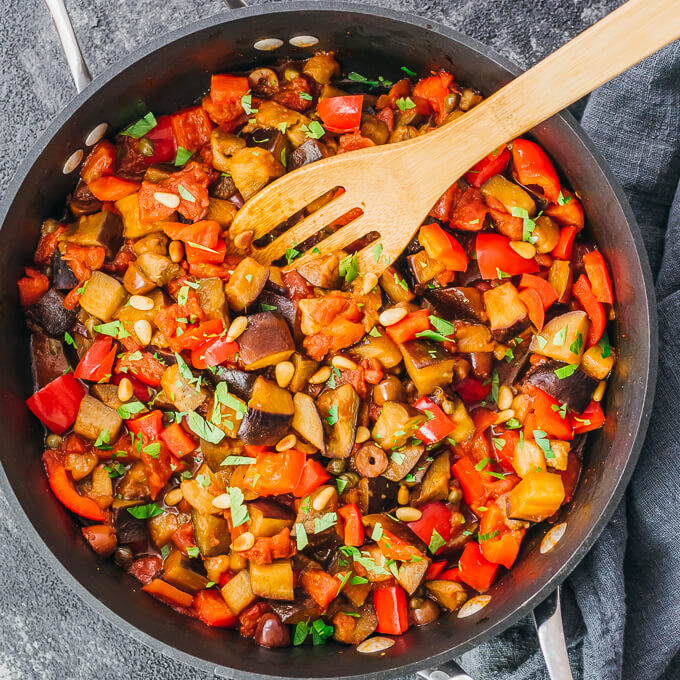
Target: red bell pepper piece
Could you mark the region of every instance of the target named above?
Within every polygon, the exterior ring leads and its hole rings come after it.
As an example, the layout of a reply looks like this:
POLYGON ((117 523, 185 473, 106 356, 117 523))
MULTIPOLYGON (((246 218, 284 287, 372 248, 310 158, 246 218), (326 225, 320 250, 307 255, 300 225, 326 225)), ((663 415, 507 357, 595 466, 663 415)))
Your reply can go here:
POLYGON ((457 566, 449 569, 442 572, 439 578, 442 580, 446 580, 450 581, 459 582, 461 581, 460 574, 460 570, 457 566))
POLYGON ((545 214, 555 220, 562 226, 575 226, 578 232, 584 228, 584 213, 581 204, 569 190, 562 188, 563 199, 561 205, 559 202, 551 203, 545 211, 545 214))
POLYGON ((503 441, 501 448, 496 446, 494 441, 493 450, 496 460, 505 472, 514 472, 514 454, 515 448, 519 441, 519 435, 517 430, 511 429, 507 429, 496 435, 494 439, 503 441))
MULTIPOLYGON (((152 452, 150 449, 151 444, 143 445, 140 448, 141 459, 143 463, 152 500, 154 500, 160 491, 166 484, 173 473, 178 469, 178 465, 174 463, 171 455, 164 443, 156 441, 152 443, 154 447, 158 444, 160 449, 152 452)), ((180 463, 179 470, 184 466, 180 463)))
POLYGON ((594 296, 599 302, 613 304, 613 294, 611 281, 607 265, 602 254, 598 251, 592 251, 583 255, 583 261, 585 268, 594 296))
POLYGON ((69 372, 53 380, 27 399, 27 406, 51 431, 57 434, 61 434, 75 422, 80 404, 86 393, 85 387, 69 372))
POLYGON ((49 280, 44 274, 32 268, 26 267, 25 270, 26 275, 18 280, 18 284, 20 299, 22 306, 26 308, 34 304, 46 293, 49 288, 49 280))
POLYGON ((589 404, 580 416, 575 414, 571 416, 575 434, 580 434, 601 428, 604 424, 606 419, 600 403, 591 400, 589 404))
POLYGON ((531 274, 523 274, 519 286, 520 288, 530 288, 536 290, 540 297, 544 309, 549 308, 558 298, 557 292, 547 279, 531 274))
MULTIPOLYGON (((462 193, 457 182, 450 186, 438 200, 430 212, 429 216, 447 223, 450 220, 452 208, 458 197, 462 193)), ((383 109, 383 113, 385 111, 393 111, 390 109, 383 109)))
POLYGON ((476 238, 476 254, 481 276, 486 279, 497 279, 504 275, 512 276, 527 273, 535 273, 540 269, 534 259, 526 259, 517 254, 509 245, 510 239, 500 234, 488 233, 479 233, 476 238))
MULTIPOLYGON (((419 508, 423 514, 419 520, 408 523, 409 528, 426 544, 429 546, 435 531, 447 542, 451 537, 451 511, 447 505, 441 502, 430 502, 419 508)), ((434 554, 436 554, 442 550, 444 546, 442 544, 434 554)))
POLYGON ((199 619, 205 624, 212 627, 219 627, 224 628, 235 627, 238 622, 238 618, 229 608, 222 596, 217 590, 210 589, 198 591, 193 600, 193 607, 196 612, 199 619))
POLYGON ((568 417, 562 417, 560 410, 561 405, 559 401, 539 388, 532 386, 528 386, 527 389, 533 398, 533 408, 536 420, 536 429, 545 431, 548 435, 561 440, 573 440, 573 431, 568 417))
POLYGON ((234 101, 240 101, 242 97, 248 93, 249 89, 248 77, 235 76, 224 74, 215 74, 211 76, 211 85, 210 94, 212 101, 216 104, 225 104, 234 101))
POLYGON ((503 145, 474 165, 464 176, 468 183, 474 187, 479 188, 493 175, 504 173, 510 161, 510 153, 505 145, 503 145))
POLYGON ((163 417, 163 412, 157 409, 149 413, 126 421, 126 424, 130 432, 135 435, 141 434, 145 437, 147 442, 150 442, 158 440, 163 429, 162 421, 163 417))
POLYGON ((560 191, 560 182, 554 166, 543 149, 538 144, 526 139, 516 139, 512 144, 512 156, 514 173, 520 183, 526 186, 537 186, 541 188, 545 197, 551 202, 557 202, 560 191))
POLYGON ((325 128, 331 132, 340 133, 347 133, 355 131, 359 129, 361 122, 361 116, 363 101, 363 95, 346 95, 320 99, 318 103, 317 110, 325 128))
POLYGON ((194 531, 192 522, 187 522, 181 525, 171 534, 171 540, 178 550, 187 555, 187 548, 197 547, 196 545, 194 531))
POLYGON ((195 350, 220 337, 225 330, 223 321, 220 319, 213 319, 200 323, 196 326, 190 327, 170 343, 171 349, 179 353, 185 350, 195 350))
POLYGON ((258 454, 256 458, 256 463, 250 465, 244 479, 246 485, 261 495, 278 495, 295 492, 305 469, 306 458, 305 453, 292 449, 279 453, 271 453, 267 452, 258 454))
POLYGON ((162 115, 157 118, 157 125, 144 136, 153 143, 154 153, 148 159, 149 164, 174 162, 177 151, 177 143, 174 132, 172 122, 172 116, 168 115, 162 115))
POLYGON ((530 321, 540 333, 543 327, 545 319, 545 313, 543 303, 539 292, 534 288, 525 288, 519 292, 519 298, 527 308, 530 321))
POLYGON ((195 106, 178 111, 171 116, 172 127, 177 146, 186 149, 191 152, 195 152, 210 142, 212 127, 212 123, 205 109, 200 106, 195 106))
POLYGON ((160 438, 175 457, 180 458, 190 453, 195 450, 197 445, 190 436, 179 424, 175 422, 163 430, 160 434, 160 438))
POLYGON ((224 261, 226 254, 226 244, 224 239, 220 238, 214 248, 197 247, 189 243, 185 244, 186 261, 191 265, 206 263, 220 264, 224 261))
POLYGON ((209 340, 199 347, 193 350, 191 354, 191 361, 194 368, 201 370, 221 364, 236 355, 239 349, 237 342, 233 341, 229 341, 225 335, 215 338, 209 340))
POLYGON ((113 144, 107 140, 103 140, 97 143, 85 160, 81 169, 81 176, 84 182, 88 185, 95 180, 103 176, 114 174, 114 165, 116 161, 116 150, 113 144))
POLYGON ((329 605, 338 594, 340 583, 335 577, 322 569, 308 569, 303 571, 300 577, 300 581, 303 588, 312 598, 322 610, 326 610, 329 605))
POLYGON ((389 337, 396 343, 401 344, 406 342, 415 338, 417 333, 430 329, 429 314, 428 310, 422 309, 415 312, 409 313, 400 321, 387 327, 386 331, 389 337))
POLYGON ((487 509, 481 516, 479 531, 479 545, 482 555, 490 562, 503 565, 507 568, 511 568, 517 557, 521 543, 526 532, 526 529, 510 530, 505 523, 503 513, 495 501, 488 501, 487 509))
POLYGON ((436 115, 436 120, 437 124, 441 124, 446 117, 445 100, 449 93, 449 88, 453 81, 453 75, 445 71, 440 71, 435 75, 429 76, 419 81, 413 88, 413 97, 416 104, 419 97, 427 102, 436 115))
POLYGON ((59 457, 58 453, 53 450, 47 450, 43 455, 43 462, 45 466, 49 484, 57 499, 68 509, 82 517, 96 521, 104 521, 105 517, 101 509, 94 500, 80 495, 76 490, 73 483, 59 457))
POLYGON ((356 503, 350 503, 339 508, 338 513, 345 523, 344 528, 344 545, 358 547, 363 545, 365 537, 361 511, 356 503))
POLYGON ((391 559, 399 561, 407 561, 418 558, 423 559, 423 554, 417 547, 388 530, 383 528, 382 537, 376 541, 382 553, 387 559, 391 559))
POLYGON ((88 184, 91 193, 100 201, 116 201, 134 193, 140 189, 140 183, 112 176, 102 176, 88 184))
POLYGON ((302 498, 312 493, 317 488, 326 482, 331 477, 326 470, 319 462, 313 459, 306 459, 300 480, 293 491, 293 495, 298 498, 302 498))
POLYGON ((488 561, 482 553, 479 544, 475 542, 470 542, 465 547, 459 561, 459 574, 460 580, 479 592, 484 592, 490 588, 496 577, 500 565, 488 561))
POLYGON ((483 504, 486 497, 486 490, 481 473, 476 470, 474 465, 470 459, 466 457, 462 457, 452 465, 451 470, 452 473, 460 483, 464 498, 468 506, 473 507, 483 504))
POLYGON ((104 335, 98 335, 94 342, 79 362, 74 373, 74 377, 78 379, 83 379, 97 382, 111 376, 113 365, 116 355, 116 348, 111 337, 104 335))
POLYGON ((498 413, 486 408, 478 408, 471 412, 471 417, 475 425, 475 437, 483 433, 495 423, 498 413))
MULTIPOLYGON (((115 369, 117 374, 127 373, 127 375, 133 384, 135 390, 135 394, 139 396, 140 400, 147 401, 149 397, 142 398, 143 391, 141 387, 137 386, 141 383, 154 387, 159 387, 166 366, 155 358, 150 352, 142 351, 140 359, 137 352, 127 352, 116 362, 115 369)), ((117 379, 119 383, 121 379, 117 379)))
POLYGON ((565 260, 569 260, 571 257, 574 239, 578 229, 574 226, 566 226, 561 229, 558 242, 552 252, 552 256, 557 259, 565 260))
POLYGON ((473 404, 484 400, 490 394, 492 387, 490 381, 486 383, 470 374, 469 376, 459 383, 455 385, 455 389, 466 404, 473 404))
POLYGON ((433 444, 444 439, 456 428, 451 419, 447 416, 437 404, 427 397, 421 397, 418 401, 414 403, 414 407, 427 415, 428 419, 419 429, 414 435, 427 445, 433 444))
POLYGON ((406 595, 404 589, 397 585, 379 588, 373 591, 373 601, 378 621, 377 630, 380 633, 394 635, 400 635, 408 630, 408 613, 406 595))
POLYGON ((184 608, 191 608, 195 597, 179 589, 160 579, 156 578, 147 584, 142 586, 142 590, 169 605, 184 608))
POLYGON ((442 263, 449 271, 466 271, 468 264, 468 259, 461 245, 453 236, 448 233, 437 224, 434 223, 421 226, 418 239, 429 257, 442 263))
POLYGON ((606 321, 605 311, 602 303, 598 301, 593 293, 591 286, 585 275, 581 275, 572 288, 572 292, 574 296, 583 307, 590 320, 590 325, 587 339, 586 340, 586 349, 597 343, 601 338, 604 332, 606 321))
POLYGON ((444 571, 447 564, 446 560, 436 562, 432 562, 428 568, 425 577, 425 581, 438 579, 444 571))

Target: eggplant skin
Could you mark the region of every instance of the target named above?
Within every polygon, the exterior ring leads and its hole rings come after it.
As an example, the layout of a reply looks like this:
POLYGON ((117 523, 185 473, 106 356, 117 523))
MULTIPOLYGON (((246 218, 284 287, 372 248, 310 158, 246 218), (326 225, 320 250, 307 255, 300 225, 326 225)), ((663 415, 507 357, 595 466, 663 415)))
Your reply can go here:
POLYGON ((70 290, 74 288, 78 285, 78 281, 76 277, 73 273, 70 267, 62 258, 59 249, 55 248, 54 254, 52 260, 52 287, 57 290, 70 290))
POLYGON ((26 314, 31 320, 42 327, 48 335, 55 337, 62 337, 64 333, 72 328, 76 320, 76 312, 63 307, 63 295, 53 289, 49 289, 37 302, 26 310, 26 314))
POLYGON ((34 383, 39 390, 53 380, 57 378, 69 369, 69 364, 64 352, 64 345, 60 340, 50 337, 43 333, 32 333, 30 341, 30 349, 31 353, 34 383))
POLYGON ((549 361, 534 367, 527 374, 523 383, 539 388, 562 403, 566 403, 569 408, 579 413, 585 409, 590 401, 592 394, 599 382, 578 369, 571 375, 561 379, 556 375, 555 370, 568 365, 557 361, 549 361))
POLYGON ((246 372, 239 369, 221 365, 217 365, 214 372, 209 372, 208 377, 212 378, 214 383, 226 382, 230 392, 236 396, 246 401, 251 397, 254 384, 258 376, 255 374, 246 372))
POLYGON ((487 319, 481 294, 477 289, 470 287, 462 287, 451 286, 443 288, 426 289, 425 296, 440 314, 448 319, 458 319, 475 321, 486 323, 487 319))

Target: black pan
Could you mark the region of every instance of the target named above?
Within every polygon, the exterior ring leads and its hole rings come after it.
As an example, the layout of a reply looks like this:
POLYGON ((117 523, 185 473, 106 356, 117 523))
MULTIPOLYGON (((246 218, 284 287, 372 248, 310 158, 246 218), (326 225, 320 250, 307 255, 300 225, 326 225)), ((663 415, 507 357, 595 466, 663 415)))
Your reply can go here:
POLYGON ((617 301, 616 345, 620 354, 606 397, 607 425, 589 441, 584 474, 573 502, 562 513, 568 530, 553 551, 542 556, 537 548, 546 527, 538 527, 526 541, 518 564, 491 589, 492 601, 481 613, 462 619, 449 615, 426 627, 408 631, 383 655, 367 656, 334 644, 317 647, 266 650, 230 631, 213 630, 174 612, 140 591, 138 583, 109 561, 102 561, 86 546, 71 516, 50 493, 40 464, 43 432, 23 402, 31 394, 28 336, 16 293, 16 280, 32 255, 44 216, 60 216, 65 196, 74 186, 76 173, 62 174, 64 163, 75 150, 86 149, 85 140, 91 130, 104 121, 115 131, 150 110, 163 114, 186 104, 208 89, 210 72, 244 69, 285 56, 302 57, 312 50, 291 45, 288 39, 302 35, 316 36, 317 48, 336 50, 346 71, 396 79, 403 64, 419 72, 440 67, 452 69, 457 79, 490 94, 517 74, 518 69, 482 45, 441 25, 384 9, 333 2, 262 5, 219 15, 161 37, 121 60, 80 93, 56 119, 26 157, 0 206, 0 310, 4 325, 0 340, 2 470, 0 483, 23 529, 56 572, 91 606, 107 620, 164 654, 224 677, 332 678, 383 678, 399 676, 439 665, 497 634, 530 611, 562 582, 592 545, 614 511, 633 472, 648 423, 656 374, 657 342, 652 280, 637 224, 618 184, 584 133, 568 114, 555 116, 534 130, 535 137, 551 154, 582 198, 591 230, 611 266, 617 301), (282 45, 272 53, 255 50, 252 44, 268 36, 281 39, 282 45))

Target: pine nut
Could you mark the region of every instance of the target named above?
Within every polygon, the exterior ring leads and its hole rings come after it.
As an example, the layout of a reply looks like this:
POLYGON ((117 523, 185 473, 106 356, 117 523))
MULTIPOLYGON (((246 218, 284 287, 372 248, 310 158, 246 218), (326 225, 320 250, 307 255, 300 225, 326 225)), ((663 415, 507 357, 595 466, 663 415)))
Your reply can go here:
POLYGON ((163 192, 155 192, 153 198, 159 203, 160 203, 166 207, 174 210, 179 207, 180 203, 180 197, 175 194, 163 192))
POLYGON ((132 384, 128 377, 123 377, 120 382, 118 386, 118 390, 117 394, 118 398, 121 402, 125 402, 129 401, 132 397, 134 392, 132 384))
POLYGON ((309 384, 318 384, 326 382, 330 377, 331 373, 331 369, 328 365, 321 368, 309 378, 309 384))
POLYGON ((254 546, 255 540, 254 535, 250 532, 245 532, 236 538, 231 545, 232 550, 237 552, 241 552, 249 550, 254 546))
POLYGON ((410 494, 409 490, 407 486, 402 484, 399 489, 397 498, 399 505, 403 506, 408 504, 410 498, 410 494))
POLYGON ((169 491, 164 498, 166 505, 173 506, 177 505, 183 498, 183 494, 180 488, 178 487, 169 491))
POLYGON ((140 319, 134 323, 134 330, 140 343, 144 346, 146 346, 150 344, 152 336, 152 327, 149 321, 144 319, 140 319))
POLYGON ((140 311, 147 311, 152 309, 154 305, 153 301, 150 297, 142 295, 132 295, 129 300, 130 306, 140 311))
POLYGON ((234 319, 231 323, 228 330, 226 337, 227 341, 230 342, 236 340, 246 329, 248 325, 248 318, 244 316, 239 316, 234 319))
POLYGON ((405 522, 409 522, 418 521, 422 516, 422 512, 414 507, 399 507, 395 512, 395 516, 401 521, 405 522))
POLYGON ((600 402, 603 398, 607 383, 603 379, 598 385, 594 391, 592 395, 592 400, 596 402, 600 402))
POLYGON ((494 358, 500 361, 504 359, 507 350, 507 346, 501 343, 497 343, 494 348, 493 352, 494 358))
POLYGON ((533 259, 536 255, 536 249, 534 245, 526 241, 510 241, 510 247, 521 257, 525 259, 533 259))
POLYGON ((316 511, 320 511, 324 509, 331 499, 335 494, 335 488, 330 486, 326 487, 319 492, 312 502, 312 508, 316 511))
POLYGON ((402 307, 393 307, 382 312, 378 317, 379 323, 385 327, 387 327, 395 324, 402 320, 407 314, 407 310, 402 307))
POLYGON ((363 443, 367 441, 370 437, 370 431, 367 427, 363 426, 358 426, 355 439, 356 443, 363 443))
POLYGON ((275 368, 275 375, 278 386, 282 388, 286 388, 292 379, 295 371, 294 365, 289 361, 280 361, 275 368))
POLYGON ((357 370, 357 364, 353 361, 346 357, 339 355, 333 357, 331 364, 339 370, 357 370))
POLYGON ((361 292, 362 295, 367 295, 375 288, 378 283, 378 276, 372 272, 368 272, 364 277, 361 292))
POLYGON ((510 388, 506 385, 502 385, 499 389, 497 402, 498 408, 502 411, 511 408, 513 400, 513 394, 510 388))
POLYGON ((233 242, 236 247, 241 250, 245 250, 249 248, 253 241, 254 236, 254 232, 251 230, 247 230, 240 233, 234 238, 233 242))
POLYGON ((282 438, 275 446, 276 451, 280 452, 288 450, 292 448, 296 445, 297 441, 296 435, 291 433, 282 438))
POLYGON ((229 493, 224 493, 215 497, 212 501, 212 505, 217 508, 222 510, 229 509, 231 504, 230 497, 229 493))
POLYGON ((181 262, 184 258, 185 253, 183 244, 179 241, 172 241, 169 245, 169 254, 170 258, 173 263, 177 263, 181 262))
POLYGON ((496 417, 495 424, 500 424, 504 423, 514 417, 515 413, 513 409, 506 409, 499 412, 496 417))

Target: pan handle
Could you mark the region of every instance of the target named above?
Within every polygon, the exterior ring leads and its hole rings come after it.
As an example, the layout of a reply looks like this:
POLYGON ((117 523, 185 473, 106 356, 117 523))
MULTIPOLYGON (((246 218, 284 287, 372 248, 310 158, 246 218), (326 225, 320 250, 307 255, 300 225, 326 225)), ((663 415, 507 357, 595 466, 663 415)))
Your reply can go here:
POLYGON ((92 77, 84 58, 63 0, 45 0, 60 40, 77 92, 81 92, 91 81, 92 77))
POLYGON ((561 587, 558 587, 547 599, 535 608, 533 616, 540 644, 551 680, 573 680, 569 662, 563 626, 561 610, 561 587))
POLYGON ((455 661, 451 660, 435 668, 421 670, 417 672, 417 675, 426 680, 473 680, 455 661))

